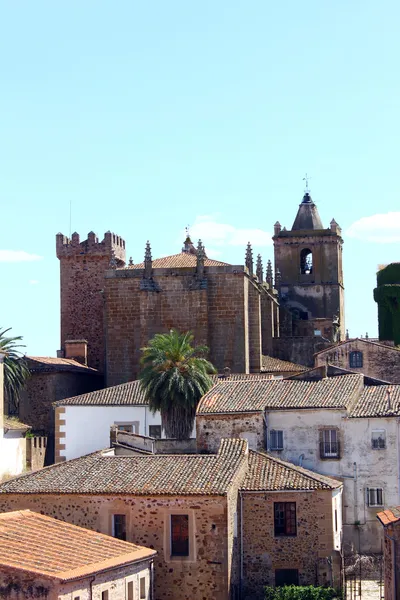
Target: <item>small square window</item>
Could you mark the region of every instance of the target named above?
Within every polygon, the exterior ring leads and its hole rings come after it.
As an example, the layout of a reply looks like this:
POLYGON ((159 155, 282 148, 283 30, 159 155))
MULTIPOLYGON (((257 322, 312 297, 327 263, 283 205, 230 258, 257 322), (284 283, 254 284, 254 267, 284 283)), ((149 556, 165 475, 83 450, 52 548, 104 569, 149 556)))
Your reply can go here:
POLYGON ((283 450, 283 431, 279 430, 271 430, 270 435, 270 450, 283 450))
POLYGON ((379 506, 383 506, 383 489, 381 488, 368 488, 367 491, 367 500, 368 506, 372 507, 379 506))
POLYGON ((386 431, 384 430, 374 430, 376 431, 372 431, 372 435, 371 439, 372 445, 372 449, 385 449, 386 447, 386 431))
POLYGON ((140 580, 140 600, 146 599, 146 579, 145 577, 141 577, 140 580))
POLYGON ((153 438, 160 439, 161 437, 161 425, 150 425, 149 428, 149 436, 153 438))
POLYGON ((112 534, 115 538, 126 541, 126 514, 115 514, 111 517, 113 518, 112 534))
POLYGON ((278 587, 293 585, 299 585, 299 574, 297 569, 275 569, 275 586, 278 587))
POLYGON ((285 536, 297 536, 296 511, 296 502, 274 502, 274 532, 276 537, 285 536))
POLYGON ((126 432, 129 433, 133 433, 133 428, 132 424, 121 424, 117 426, 118 431, 126 432))

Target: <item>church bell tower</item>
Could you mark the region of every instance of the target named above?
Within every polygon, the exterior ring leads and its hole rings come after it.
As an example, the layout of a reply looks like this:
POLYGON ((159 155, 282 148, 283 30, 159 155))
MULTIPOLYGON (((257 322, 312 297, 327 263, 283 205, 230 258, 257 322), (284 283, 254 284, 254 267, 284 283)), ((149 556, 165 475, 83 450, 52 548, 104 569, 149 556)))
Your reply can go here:
POLYGON ((345 340, 343 271, 342 268, 342 248, 343 242, 339 226, 333 218, 328 229, 324 228, 316 206, 312 199, 307 186, 291 230, 282 227, 278 221, 275 225, 273 238, 275 262, 275 272, 278 276, 280 301, 282 309, 290 319, 290 326, 281 334, 291 336, 320 336, 331 341, 345 340))

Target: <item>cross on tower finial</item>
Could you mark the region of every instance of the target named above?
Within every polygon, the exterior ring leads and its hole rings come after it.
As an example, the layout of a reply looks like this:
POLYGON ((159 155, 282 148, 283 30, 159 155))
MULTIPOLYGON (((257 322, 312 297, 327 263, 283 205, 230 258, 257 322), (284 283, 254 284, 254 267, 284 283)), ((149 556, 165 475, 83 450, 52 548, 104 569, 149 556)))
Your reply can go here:
POLYGON ((310 191, 309 186, 309 181, 311 178, 306 172, 304 179, 303 177, 303 181, 305 181, 305 192, 308 193, 310 191))
POLYGON ((185 233, 186 239, 190 237, 190 229, 188 224, 185 228, 185 233))

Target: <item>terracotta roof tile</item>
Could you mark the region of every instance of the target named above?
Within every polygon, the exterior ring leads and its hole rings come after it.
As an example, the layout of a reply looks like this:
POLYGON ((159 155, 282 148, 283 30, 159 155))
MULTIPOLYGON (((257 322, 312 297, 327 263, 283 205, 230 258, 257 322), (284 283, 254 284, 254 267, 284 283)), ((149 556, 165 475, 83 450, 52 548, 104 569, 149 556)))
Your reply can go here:
POLYGON ((381 522, 384 526, 394 523, 396 523, 400 521, 400 507, 396 507, 394 508, 388 509, 384 511, 380 512, 376 515, 377 517, 381 522))
POLYGON ((157 553, 155 551, 129 543, 49 517, 27 510, 0 514, 0 565, 2 566, 52 577, 65 581, 86 576, 106 568, 115 567, 152 557, 157 553))
POLYGON ((341 482, 330 477, 323 476, 288 462, 283 461, 264 452, 258 452, 249 450, 249 470, 241 487, 245 491, 267 491, 290 490, 307 490, 334 489, 341 486, 341 482))
POLYGON ((354 374, 322 379, 318 381, 277 380, 255 381, 243 381, 235 382, 225 381, 217 383, 201 400, 197 410, 198 414, 246 412, 258 412, 267 409, 294 409, 317 408, 347 408, 354 402, 356 395, 361 389, 363 382, 363 374, 354 374))
MULTIPOLYGON (((106 405, 110 406, 119 405, 139 406, 148 405, 148 400, 139 380, 129 382, 110 387, 65 399, 60 400, 53 403, 54 406, 83 405, 106 405)), ((212 375, 211 378, 215 383, 219 381, 264 380, 272 379, 270 374, 256 373, 254 374, 231 374, 227 377, 220 375, 212 375)))
POLYGON ((262 371, 267 372, 298 372, 307 371, 308 367, 287 361, 265 355, 262 355, 262 371))
POLYGON ((32 428, 31 427, 31 426, 23 423, 16 418, 10 417, 6 415, 4 417, 4 429, 7 430, 20 431, 24 432, 32 428))
POLYGON ((350 417, 377 417, 400 416, 400 385, 388 384, 390 385, 366 386, 357 402, 352 409, 350 413, 350 417), (390 407, 389 404, 388 390, 390 393, 390 407))
POLYGON ((188 495, 224 495, 229 488, 230 484, 243 460, 247 460, 248 446, 246 440, 230 439, 222 439, 218 455, 140 455, 120 456, 106 455, 100 452, 54 465, 13 479, 0 485, 0 493, 105 494, 163 495, 173 494, 188 495))
MULTIPOLYGON (((196 255, 184 252, 177 254, 168 256, 152 260, 152 268, 175 268, 196 267, 197 261, 196 255)), ((207 258, 204 261, 204 267, 221 266, 226 266, 230 263, 227 263, 207 258)), ((144 262, 132 265, 124 268, 133 269, 144 269, 144 262)))
POLYGON ((350 338, 352 339, 345 340, 331 345, 315 353, 314 356, 316 356, 324 353, 328 353, 337 348, 345 346, 347 344, 351 344, 355 342, 360 342, 366 344, 370 344, 381 347, 398 352, 400 352, 400 348, 379 342, 379 340, 368 338, 350 338))
POLYGON ((29 369, 31 372, 42 371, 82 371, 89 373, 97 374, 97 370, 82 364, 75 360, 71 359, 51 357, 38 357, 26 356, 25 358, 29 369))

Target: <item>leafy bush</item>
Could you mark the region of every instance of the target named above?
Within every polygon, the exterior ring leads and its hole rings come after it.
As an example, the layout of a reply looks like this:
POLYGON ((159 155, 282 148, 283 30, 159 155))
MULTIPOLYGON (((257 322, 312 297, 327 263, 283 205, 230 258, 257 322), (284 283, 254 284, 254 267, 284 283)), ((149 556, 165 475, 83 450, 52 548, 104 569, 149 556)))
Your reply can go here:
POLYGON ((268 587, 264 588, 265 592, 264 599, 267 600, 330 600, 342 596, 336 590, 332 588, 309 586, 301 586, 289 585, 291 586, 277 587, 278 588, 268 587))

